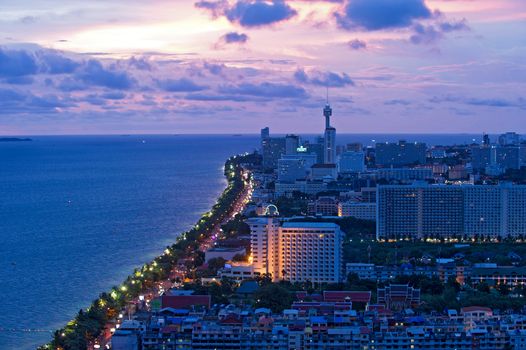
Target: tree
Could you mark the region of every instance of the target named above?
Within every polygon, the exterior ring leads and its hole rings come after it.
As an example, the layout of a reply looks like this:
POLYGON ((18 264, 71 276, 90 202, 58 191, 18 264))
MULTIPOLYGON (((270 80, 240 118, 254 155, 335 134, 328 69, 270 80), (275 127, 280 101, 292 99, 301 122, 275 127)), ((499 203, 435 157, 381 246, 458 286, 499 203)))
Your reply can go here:
POLYGON ((218 258, 213 258, 208 261, 208 268, 209 272, 213 275, 216 275, 219 269, 223 268, 226 262, 226 260, 225 259, 221 257, 216 257, 218 258))
POLYGON ((271 309, 275 313, 281 313, 285 309, 290 307, 293 299, 291 295, 287 289, 277 284, 273 283, 261 287, 255 294, 256 303, 256 307, 263 307, 271 309))

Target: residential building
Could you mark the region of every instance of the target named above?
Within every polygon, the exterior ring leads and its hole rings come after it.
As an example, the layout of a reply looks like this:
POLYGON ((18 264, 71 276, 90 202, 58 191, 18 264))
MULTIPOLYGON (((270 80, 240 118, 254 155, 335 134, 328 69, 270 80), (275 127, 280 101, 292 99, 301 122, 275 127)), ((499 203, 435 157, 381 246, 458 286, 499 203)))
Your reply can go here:
POLYGON ((323 180, 327 178, 334 180, 338 179, 337 178, 337 169, 336 164, 314 164, 311 168, 311 179, 314 180, 323 180))
POLYGON ((279 229, 278 249, 279 253, 279 267, 277 273, 278 278, 273 279, 284 279, 293 282, 302 282, 309 281, 313 283, 336 283, 342 281, 343 277, 342 272, 342 248, 344 235, 339 226, 333 223, 303 222, 285 222, 279 229))
POLYGON ((376 143, 376 165, 386 167, 394 166, 395 167, 416 164, 425 164, 426 160, 426 144, 417 142, 413 143, 409 143, 403 140, 402 140, 397 143, 376 143))
POLYGON ((285 154, 288 155, 295 155, 300 144, 300 140, 299 136, 291 134, 285 136, 285 154))
POLYGON ((514 145, 515 146, 519 145, 521 141, 521 139, 520 135, 514 132, 507 132, 503 134, 502 134, 498 137, 498 141, 499 145, 504 146, 514 145))
POLYGON ((345 173, 348 172, 361 172, 365 171, 365 153, 362 151, 346 151, 339 156, 339 172, 345 173))
POLYGON ((376 170, 375 171, 376 179, 384 179, 390 181, 405 181, 424 180, 433 179, 433 168, 381 168, 376 170))
POLYGON ((387 239, 462 238, 466 239, 477 238, 486 238, 493 239, 526 236, 526 185, 513 185, 508 183, 499 185, 433 185, 418 183, 411 185, 390 185, 378 187, 377 220, 377 239, 387 239))
POLYGON ((276 168, 277 166, 278 159, 280 159, 282 155, 286 153, 286 139, 283 137, 270 137, 269 127, 268 127, 261 130, 261 150, 263 159, 262 164, 265 168, 276 168))
POLYGON ((376 203, 364 202, 348 201, 346 202, 340 202, 338 205, 338 216, 345 217, 349 216, 358 219, 365 220, 369 220, 376 221, 376 203))
POLYGON ((339 215, 338 214, 338 201, 335 197, 329 196, 322 196, 317 199, 309 202, 308 207, 307 214, 310 215, 335 216, 339 215))
POLYGON ((254 272, 271 275, 274 282, 283 279, 293 282, 334 283, 341 281, 342 277, 342 254, 343 234, 338 225, 331 223, 303 222, 285 222, 280 226, 276 218, 259 218, 249 218, 247 222, 251 229, 251 243, 252 261, 254 272))

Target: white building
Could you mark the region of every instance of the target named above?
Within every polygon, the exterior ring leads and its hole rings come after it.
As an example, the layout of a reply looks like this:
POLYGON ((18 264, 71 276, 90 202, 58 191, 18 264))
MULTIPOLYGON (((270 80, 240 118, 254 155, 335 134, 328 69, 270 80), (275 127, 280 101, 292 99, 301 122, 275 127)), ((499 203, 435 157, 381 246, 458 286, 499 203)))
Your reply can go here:
POLYGON ((279 262, 278 279, 284 279, 293 282, 302 282, 309 281, 313 283, 336 283, 343 280, 342 267, 342 248, 344 235, 339 226, 333 223, 295 222, 285 222, 279 229, 279 262))
POLYGON ((286 222, 280 227, 277 218, 249 218, 247 222, 251 229, 251 245, 253 268, 253 273, 270 274, 275 282, 282 279, 293 282, 336 283, 343 279, 342 268, 342 254, 343 234, 338 225, 331 223, 301 222, 286 222))
POLYGON ((344 217, 348 216, 364 220, 376 220, 376 203, 368 202, 362 202, 348 201, 346 202, 340 202, 338 206, 338 216, 344 217))
POLYGON ((433 185, 423 184, 379 186, 377 196, 377 238, 382 239, 396 239, 407 238, 412 239, 435 238, 487 238, 491 239, 513 237, 526 236, 526 185, 513 185, 508 183, 499 185, 433 185))
POLYGON ((271 274, 278 270, 277 251, 278 243, 279 221, 276 217, 258 217, 256 218, 250 218, 246 221, 251 230, 251 248, 252 262, 255 272, 262 274, 271 274))

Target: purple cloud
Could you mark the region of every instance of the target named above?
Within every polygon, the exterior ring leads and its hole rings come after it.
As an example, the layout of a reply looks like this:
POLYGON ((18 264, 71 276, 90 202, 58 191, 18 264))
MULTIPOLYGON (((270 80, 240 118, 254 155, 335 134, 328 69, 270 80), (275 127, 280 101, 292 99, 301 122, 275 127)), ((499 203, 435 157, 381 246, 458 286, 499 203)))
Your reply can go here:
POLYGON ((25 51, 21 50, 4 50, 0 47, 0 77, 14 77, 35 74, 38 72, 38 66, 34 56, 25 51))
POLYGON ((307 98, 308 96, 306 90, 301 87, 289 84, 269 83, 259 83, 261 84, 244 83, 237 85, 228 85, 222 86, 218 89, 220 93, 229 94, 234 94, 273 98, 307 98))
POLYGON ((233 43, 245 44, 248 40, 248 35, 241 33, 234 32, 230 32, 221 37, 221 39, 223 42, 228 44, 233 43))
POLYGON ((208 87, 203 85, 199 85, 189 79, 185 78, 181 78, 179 79, 169 79, 161 80, 157 81, 158 86, 163 90, 169 92, 193 92, 200 91, 208 89, 208 87))
POLYGON ((310 84, 318 86, 331 87, 337 87, 354 86, 355 84, 353 80, 345 73, 340 74, 332 72, 325 72, 313 71, 310 76, 302 69, 298 69, 294 74, 294 78, 299 82, 306 84, 310 84))
POLYGON ((364 49, 367 47, 367 43, 364 41, 357 39, 355 39, 348 42, 348 46, 353 50, 359 50, 364 49))
POLYGON ((469 26, 467 24, 465 19, 460 21, 446 22, 442 22, 437 24, 423 25, 418 23, 413 26, 413 33, 410 38, 410 41, 414 44, 431 44, 436 42, 444 37, 445 33, 449 33, 455 31, 469 30, 469 26))
POLYGON ((38 55, 43 64, 45 72, 52 74, 60 74, 71 73, 75 71, 81 64, 57 52, 49 50, 38 52, 38 55))
POLYGON ((244 27, 257 27, 269 25, 290 19, 296 15, 297 11, 292 8, 283 0, 274 0, 270 1, 258 0, 238 0, 232 6, 226 1, 199 1, 195 3, 196 7, 207 10, 215 17, 224 16, 232 23, 236 23, 244 27))
POLYGON ((88 61, 76 75, 75 75, 78 80, 86 84, 107 87, 107 88, 124 90, 129 89, 135 84, 135 80, 126 72, 116 70, 112 67, 106 68, 98 61, 93 59, 88 61))
POLYGON ((339 12, 335 14, 339 26, 344 29, 362 29, 370 31, 394 28, 409 27, 415 19, 426 19, 431 17, 432 13, 423 0, 348 0, 343 8, 343 12, 339 12))

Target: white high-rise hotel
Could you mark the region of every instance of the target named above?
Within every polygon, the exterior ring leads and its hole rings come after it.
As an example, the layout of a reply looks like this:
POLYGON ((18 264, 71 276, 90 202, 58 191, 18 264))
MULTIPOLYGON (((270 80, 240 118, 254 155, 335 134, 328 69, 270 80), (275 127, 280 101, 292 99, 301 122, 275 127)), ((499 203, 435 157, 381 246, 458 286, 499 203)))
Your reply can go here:
POLYGON ((475 237, 492 239, 526 237, 526 186, 522 185, 503 184, 499 185, 439 185, 416 184, 412 185, 397 185, 379 186, 377 196, 377 239, 391 239, 458 238, 470 239, 475 237))
POLYGON ((254 272, 269 273, 274 281, 284 279, 292 282, 333 283, 339 282, 343 279, 342 268, 342 248, 344 235, 339 226, 333 223, 299 222, 286 222, 280 225, 279 219, 271 217, 262 217, 258 218, 252 218, 247 221, 251 229, 251 246, 254 272))

